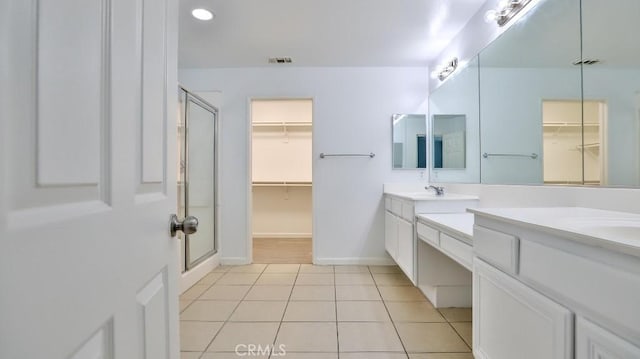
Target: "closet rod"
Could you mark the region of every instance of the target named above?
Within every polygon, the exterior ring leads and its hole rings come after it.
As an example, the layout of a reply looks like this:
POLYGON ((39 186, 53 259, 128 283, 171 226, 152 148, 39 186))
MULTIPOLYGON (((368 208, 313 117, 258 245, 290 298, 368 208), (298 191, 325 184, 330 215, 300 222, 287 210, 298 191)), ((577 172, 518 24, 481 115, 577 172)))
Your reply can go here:
POLYGON ((320 158, 324 159, 326 157, 364 157, 375 158, 375 153, 371 152, 367 154, 334 154, 324 153, 320 153, 320 158))

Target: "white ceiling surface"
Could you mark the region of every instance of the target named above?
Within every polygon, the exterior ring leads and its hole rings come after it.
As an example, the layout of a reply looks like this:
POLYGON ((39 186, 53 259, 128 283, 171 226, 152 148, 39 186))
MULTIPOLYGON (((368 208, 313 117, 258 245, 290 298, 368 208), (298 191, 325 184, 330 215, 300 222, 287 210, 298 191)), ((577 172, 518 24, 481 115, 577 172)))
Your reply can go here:
POLYGON ((293 66, 426 66, 464 26, 486 0, 180 0, 179 68, 199 68, 267 66, 268 57, 293 57, 293 66), (191 16, 191 10, 198 7, 207 8, 217 15, 211 22, 198 21, 191 16))

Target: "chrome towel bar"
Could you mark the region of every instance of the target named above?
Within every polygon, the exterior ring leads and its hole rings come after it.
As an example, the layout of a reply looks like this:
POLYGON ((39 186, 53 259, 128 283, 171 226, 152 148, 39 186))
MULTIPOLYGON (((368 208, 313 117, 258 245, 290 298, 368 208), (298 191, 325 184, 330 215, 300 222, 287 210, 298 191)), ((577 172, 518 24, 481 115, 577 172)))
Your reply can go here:
POLYGON ((319 157, 322 159, 326 157, 365 157, 374 158, 375 154, 371 152, 367 154, 334 154, 324 153, 320 153, 319 157))
POLYGON ((525 157, 533 159, 536 159, 539 155, 535 153, 527 154, 511 154, 491 153, 486 153, 486 152, 482 154, 483 159, 484 158, 493 157, 525 157))

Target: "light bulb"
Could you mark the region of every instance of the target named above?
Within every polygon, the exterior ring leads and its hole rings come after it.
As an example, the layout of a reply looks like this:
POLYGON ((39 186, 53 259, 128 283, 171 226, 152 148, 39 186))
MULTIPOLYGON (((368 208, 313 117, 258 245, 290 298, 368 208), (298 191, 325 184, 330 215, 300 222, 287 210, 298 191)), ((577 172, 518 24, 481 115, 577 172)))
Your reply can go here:
POLYGON ((496 21, 497 17, 497 11, 492 9, 493 10, 488 10, 485 14, 484 18, 487 23, 490 23, 496 21))
POLYGON ((200 8, 199 8, 192 10, 192 14, 195 18, 199 20, 206 21, 210 20, 214 17, 212 12, 208 10, 200 8))

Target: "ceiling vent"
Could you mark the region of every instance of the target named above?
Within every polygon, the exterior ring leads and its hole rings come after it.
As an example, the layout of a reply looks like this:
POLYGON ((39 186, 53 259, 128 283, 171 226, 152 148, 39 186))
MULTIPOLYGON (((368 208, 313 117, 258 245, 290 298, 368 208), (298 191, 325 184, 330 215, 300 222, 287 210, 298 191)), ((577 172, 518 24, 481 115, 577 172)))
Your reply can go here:
POLYGON ((271 64, 288 64, 292 63, 292 59, 289 57, 272 57, 267 61, 271 64))
POLYGON ((600 63, 601 61, 597 59, 586 59, 584 60, 579 60, 574 62, 573 64, 576 65, 594 65, 600 63))

